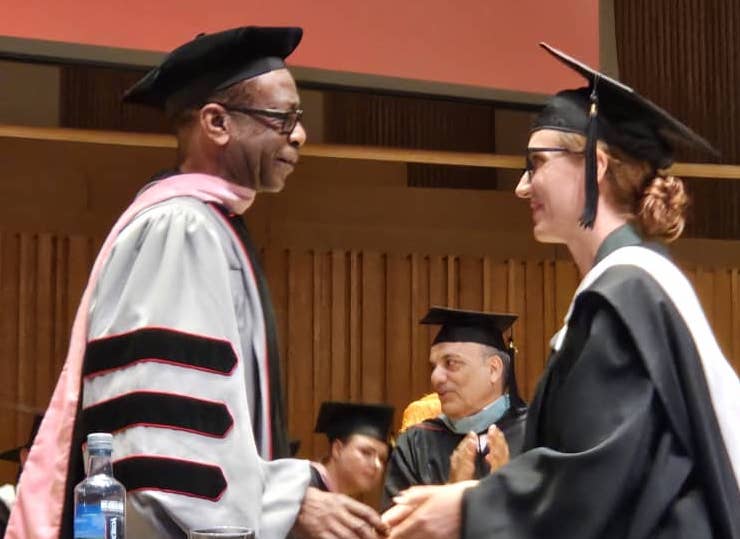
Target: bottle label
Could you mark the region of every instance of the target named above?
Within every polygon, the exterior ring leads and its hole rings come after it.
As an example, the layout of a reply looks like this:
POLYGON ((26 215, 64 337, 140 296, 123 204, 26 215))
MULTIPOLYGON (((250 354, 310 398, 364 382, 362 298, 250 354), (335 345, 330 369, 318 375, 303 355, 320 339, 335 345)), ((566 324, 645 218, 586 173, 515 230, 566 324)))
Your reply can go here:
POLYGON ((78 505, 75 513, 74 524, 74 539, 105 539, 105 517, 99 505, 78 505))
POLYGON ((103 513, 110 515, 124 515, 124 503, 120 500, 108 500, 104 499, 100 501, 100 506, 103 513))

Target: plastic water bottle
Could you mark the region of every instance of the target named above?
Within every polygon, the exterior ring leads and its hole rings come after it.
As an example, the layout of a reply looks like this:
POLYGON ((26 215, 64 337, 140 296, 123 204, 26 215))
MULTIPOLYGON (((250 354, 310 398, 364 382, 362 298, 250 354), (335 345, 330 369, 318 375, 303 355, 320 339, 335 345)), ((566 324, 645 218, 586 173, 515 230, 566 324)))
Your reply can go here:
POLYGON ((74 488, 74 539, 125 539, 125 487, 113 477, 111 456, 113 436, 107 433, 90 433, 87 439, 88 462, 87 477, 74 488))

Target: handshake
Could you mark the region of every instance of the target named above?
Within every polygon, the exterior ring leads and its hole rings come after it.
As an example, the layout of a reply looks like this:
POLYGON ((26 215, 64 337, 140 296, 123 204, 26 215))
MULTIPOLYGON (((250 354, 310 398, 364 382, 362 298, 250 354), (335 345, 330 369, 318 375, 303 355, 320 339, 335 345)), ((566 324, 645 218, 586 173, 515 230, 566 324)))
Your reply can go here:
POLYGON ((294 539, 375 539, 386 536, 390 539, 447 538, 458 536, 460 527, 460 507, 464 490, 476 485, 478 481, 466 481, 445 485, 415 486, 401 493, 393 500, 397 503, 381 516, 368 506, 346 495, 327 492, 311 487, 307 489, 301 509, 291 535, 294 539))
MULTIPOLYGON (((450 457, 450 474, 449 483, 445 485, 414 486, 400 493, 393 499, 394 505, 380 516, 371 508, 345 495, 325 492, 312 488, 308 489, 293 532, 294 537, 302 539, 316 538, 359 539, 372 539, 382 537, 393 539, 446 539, 459 536, 460 530, 462 497, 465 490, 477 485, 478 481, 473 480, 476 455, 483 450, 478 436, 471 432, 460 443, 450 457)), ((486 441, 489 451, 484 457, 490 466, 491 474, 509 461, 508 445, 501 430, 493 426, 488 431, 486 441)))

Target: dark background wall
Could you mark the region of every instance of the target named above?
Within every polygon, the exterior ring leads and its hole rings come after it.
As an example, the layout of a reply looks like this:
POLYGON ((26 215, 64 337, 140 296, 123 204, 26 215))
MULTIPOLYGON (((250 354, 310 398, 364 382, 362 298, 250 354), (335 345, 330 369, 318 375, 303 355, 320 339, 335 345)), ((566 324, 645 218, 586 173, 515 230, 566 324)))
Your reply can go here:
MULTIPOLYGON (((709 140, 722 154, 721 163, 740 163, 740 46, 740 2, 736 0, 614 0, 615 29, 620 78, 675 115, 709 140)), ((716 180, 689 181, 694 200, 691 222, 687 231, 690 236, 740 239, 740 181, 716 180)), ((685 160, 699 161, 707 157, 686 151, 680 157, 685 160)))

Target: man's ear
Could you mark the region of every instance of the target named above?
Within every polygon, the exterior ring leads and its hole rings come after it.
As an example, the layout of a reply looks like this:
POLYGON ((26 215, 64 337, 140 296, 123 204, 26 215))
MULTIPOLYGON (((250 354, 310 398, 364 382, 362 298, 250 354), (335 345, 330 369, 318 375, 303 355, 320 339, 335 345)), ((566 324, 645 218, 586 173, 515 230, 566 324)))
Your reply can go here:
POLYGON ((337 459, 340 455, 344 446, 344 444, 341 439, 337 438, 331 441, 330 450, 330 454, 333 459, 337 459))
POLYGON ((503 361, 496 353, 490 357, 491 362, 490 366, 491 376, 490 380, 492 384, 494 384, 502 379, 504 368, 503 361))
POLYGON ((202 132, 218 146, 224 146, 230 141, 230 119, 225 109, 220 105, 213 103, 208 103, 199 110, 199 124, 202 132))

